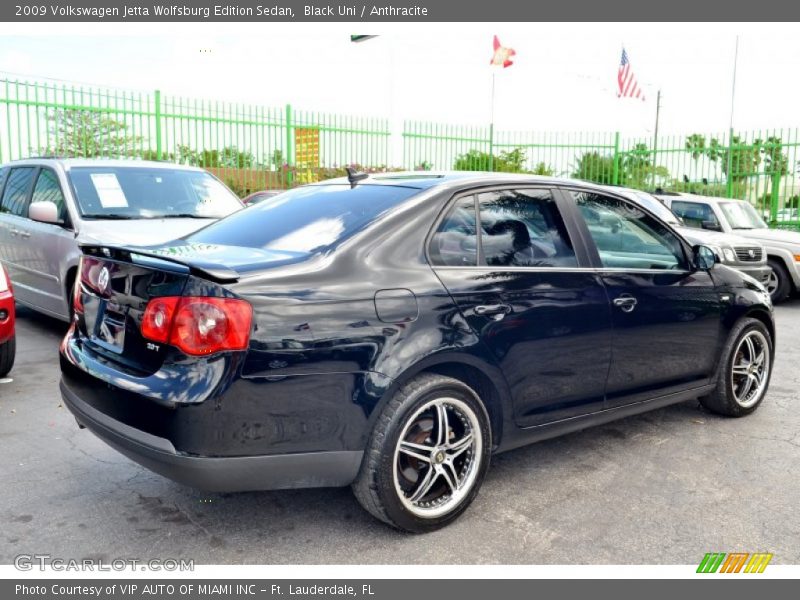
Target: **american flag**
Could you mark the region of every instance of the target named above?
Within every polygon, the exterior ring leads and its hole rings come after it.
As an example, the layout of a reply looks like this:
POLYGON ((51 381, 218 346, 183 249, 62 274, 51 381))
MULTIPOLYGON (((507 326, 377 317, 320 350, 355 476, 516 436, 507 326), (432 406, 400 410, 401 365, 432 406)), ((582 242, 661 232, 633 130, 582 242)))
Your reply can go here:
POLYGON ((632 70, 627 53, 623 47, 618 73, 618 97, 628 97, 638 99, 644 101, 645 97, 632 70))

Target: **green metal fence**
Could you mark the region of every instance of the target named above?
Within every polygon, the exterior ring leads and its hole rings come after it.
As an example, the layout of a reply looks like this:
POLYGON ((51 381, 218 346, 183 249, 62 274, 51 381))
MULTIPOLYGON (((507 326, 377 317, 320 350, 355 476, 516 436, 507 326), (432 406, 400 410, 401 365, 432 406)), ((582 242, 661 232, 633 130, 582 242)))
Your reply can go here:
POLYGON ((45 83, 0 79, 0 161, 47 155, 70 157, 132 158, 162 160, 200 166, 214 173, 242 195, 259 189, 280 189, 345 174, 342 166, 354 164, 375 170, 388 169, 389 134, 388 121, 383 119, 293 110, 290 105, 277 108, 166 95, 157 90, 149 93, 56 83, 45 83))
POLYGON ((679 136, 623 137, 618 133, 498 131, 493 128, 414 121, 405 121, 401 131, 391 131, 388 119, 295 110, 292 106, 271 107, 165 95, 157 91, 147 93, 74 84, 0 79, 0 162, 39 155, 155 159, 200 166, 216 174, 241 195, 260 189, 280 189, 344 174, 344 165, 355 165, 367 171, 404 170, 478 170, 525 172, 574 178, 651 190, 657 188, 749 200, 774 226, 800 228, 800 186, 797 182, 800 140, 797 129, 712 134, 691 132, 679 136))
POLYGON ((640 189, 685 192, 711 196, 745 199, 751 202, 768 222, 777 227, 800 229, 800 186, 798 179, 800 160, 798 128, 722 134, 693 133, 671 136, 622 138, 619 133, 547 133, 500 131, 414 122, 406 122, 403 134, 405 142, 404 165, 409 168, 511 171, 568 177, 640 189))

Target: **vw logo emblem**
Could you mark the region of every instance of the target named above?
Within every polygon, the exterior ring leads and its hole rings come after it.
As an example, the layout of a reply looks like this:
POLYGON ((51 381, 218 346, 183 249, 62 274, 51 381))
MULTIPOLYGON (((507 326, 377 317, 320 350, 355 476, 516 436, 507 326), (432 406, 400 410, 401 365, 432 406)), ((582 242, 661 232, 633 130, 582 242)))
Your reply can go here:
POLYGON ((755 251, 752 249, 751 248, 748 252, 748 254, 750 258, 754 258, 755 256, 755 251))
POLYGON ((105 266, 100 272, 97 283, 99 292, 103 293, 107 290, 109 283, 110 275, 108 270, 105 266))

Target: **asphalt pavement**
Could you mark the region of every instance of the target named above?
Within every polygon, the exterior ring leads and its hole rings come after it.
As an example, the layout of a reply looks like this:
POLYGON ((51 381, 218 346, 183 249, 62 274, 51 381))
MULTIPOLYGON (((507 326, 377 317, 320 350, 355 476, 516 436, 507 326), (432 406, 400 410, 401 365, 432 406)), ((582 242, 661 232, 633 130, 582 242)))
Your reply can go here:
POLYGON ((692 401, 495 456, 482 490, 470 509, 453 525, 425 537, 401 534, 379 523, 362 510, 348 488, 210 495, 166 480, 133 463, 75 424, 59 397, 57 348, 66 325, 21 308, 18 314, 18 357, 9 382, 0 384, 0 564, 9 564, 17 554, 49 554, 58 558, 133 559, 193 559, 196 564, 360 563, 421 564, 697 564, 706 552, 773 552, 773 564, 800 564, 800 408, 797 401, 800 382, 800 300, 776 308, 778 339, 776 364, 769 394, 756 414, 737 420, 712 415, 692 401))

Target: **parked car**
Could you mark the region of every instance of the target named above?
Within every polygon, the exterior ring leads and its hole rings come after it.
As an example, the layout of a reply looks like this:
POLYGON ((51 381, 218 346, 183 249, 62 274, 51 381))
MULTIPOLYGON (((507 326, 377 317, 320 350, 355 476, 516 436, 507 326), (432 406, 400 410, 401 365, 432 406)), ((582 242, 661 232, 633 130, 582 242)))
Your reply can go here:
POLYGON ((748 201, 709 197, 681 193, 658 196, 662 201, 690 227, 735 234, 764 246, 772 272, 766 285, 774 304, 784 300, 800 286, 800 232, 796 232, 769 228, 748 201))
POLYGON ((13 289, 4 266, 0 265, 0 378, 5 377, 12 369, 15 359, 16 348, 15 331, 15 307, 13 289))
POLYGON ((655 215, 616 192, 592 184, 525 175, 423 173, 352 176, 286 191, 282 202, 268 202, 230 216, 170 244, 140 248, 85 245, 75 303, 76 317, 61 346, 62 396, 79 423, 134 460, 163 475, 198 488, 227 491, 350 485, 366 511, 401 530, 424 533, 450 523, 468 507, 483 482, 491 454, 696 397, 710 410, 730 417, 750 414, 763 402, 772 370, 774 327, 770 297, 759 283, 719 263, 709 247, 691 246, 655 215))
MULTIPOLYGON (((796 221, 800 220, 800 211, 796 208, 785 208, 777 211, 776 216, 776 220, 780 222, 785 221, 796 221)), ((767 218, 769 218, 769 214, 767 218)))
POLYGON ((283 192, 285 190, 265 190, 261 191, 255 192, 245 197, 242 201, 246 206, 257 204, 275 196, 283 192))
POLYGON ((649 210, 679 233, 692 245, 705 245, 713 249, 722 263, 745 273, 766 286, 769 282, 772 271, 767 262, 767 253, 762 245, 742 237, 719 232, 693 228, 685 226, 684 222, 652 194, 643 191, 627 188, 616 188, 627 197, 639 203, 649 210))
POLYGON ((224 184, 202 169, 157 162, 90 159, 55 159, 44 158, 17 161, 0 166, 0 260, 4 262, 15 287, 17 302, 35 310, 63 320, 70 320, 72 291, 80 255, 79 243, 93 241, 113 244, 152 244, 178 238, 242 208, 241 202, 224 184))

